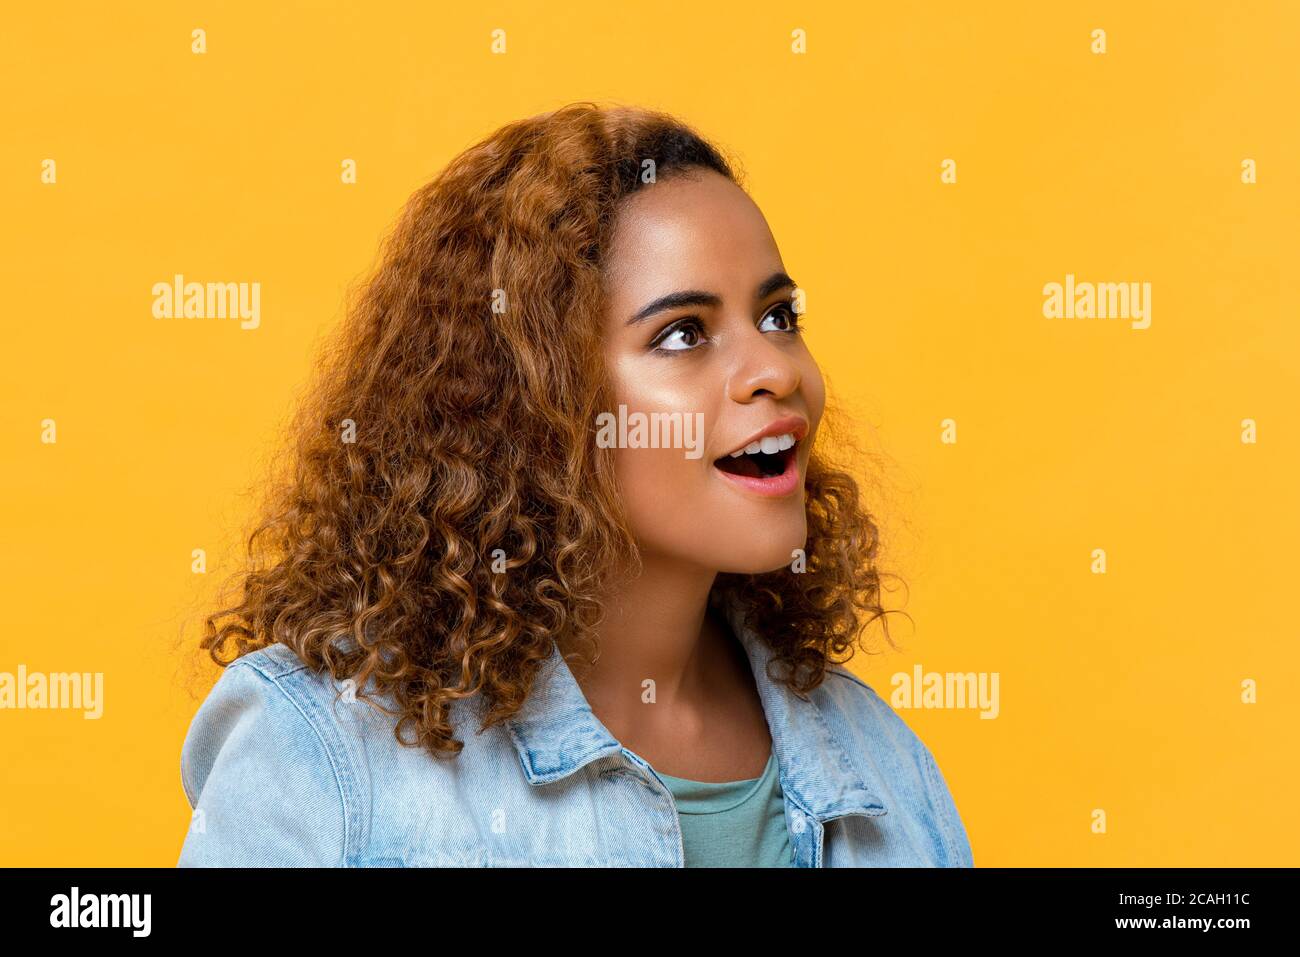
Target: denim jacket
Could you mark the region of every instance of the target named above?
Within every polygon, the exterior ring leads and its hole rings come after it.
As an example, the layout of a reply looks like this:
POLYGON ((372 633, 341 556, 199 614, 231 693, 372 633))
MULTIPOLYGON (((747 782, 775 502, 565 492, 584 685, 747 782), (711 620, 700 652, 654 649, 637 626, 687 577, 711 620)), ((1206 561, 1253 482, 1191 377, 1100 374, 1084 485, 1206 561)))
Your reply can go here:
MULTIPOLYGON (((614 738, 592 711, 566 662, 555 649, 518 715, 479 734, 477 696, 454 703, 451 716, 464 747, 456 758, 435 758, 423 749, 401 745, 393 735, 393 719, 368 705, 325 673, 313 673, 286 646, 277 644, 246 655, 227 667, 191 722, 182 750, 181 781, 194 812, 178 866, 684 866, 680 822, 671 793, 649 764, 614 738)), ((796 867, 926 866, 972 867, 972 853, 958 810, 929 750, 874 689, 837 664, 806 700, 766 675, 769 648, 742 621, 735 602, 727 601, 725 612, 747 653, 771 735, 796 867)))

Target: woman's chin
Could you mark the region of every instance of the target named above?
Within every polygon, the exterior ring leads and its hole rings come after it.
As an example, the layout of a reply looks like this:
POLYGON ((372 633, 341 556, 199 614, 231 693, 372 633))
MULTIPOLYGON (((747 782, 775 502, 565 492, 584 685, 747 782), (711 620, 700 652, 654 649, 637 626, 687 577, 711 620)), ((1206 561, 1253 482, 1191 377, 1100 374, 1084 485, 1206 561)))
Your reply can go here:
POLYGON ((735 548, 720 571, 735 574, 764 574, 784 569, 793 573, 803 570, 806 531, 796 536, 783 536, 779 539, 768 539, 752 542, 750 547, 735 548))

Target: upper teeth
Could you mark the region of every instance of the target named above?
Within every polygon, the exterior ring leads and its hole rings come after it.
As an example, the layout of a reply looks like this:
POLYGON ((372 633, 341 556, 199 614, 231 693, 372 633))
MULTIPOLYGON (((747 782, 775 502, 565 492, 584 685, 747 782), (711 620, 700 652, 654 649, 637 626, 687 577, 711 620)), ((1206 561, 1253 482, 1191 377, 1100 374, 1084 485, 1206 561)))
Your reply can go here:
POLYGON ((731 453, 731 457, 738 457, 744 454, 774 454, 779 451, 783 451, 792 447, 796 444, 796 440, 792 433, 786 433, 776 436, 767 436, 753 442, 741 449, 731 453))

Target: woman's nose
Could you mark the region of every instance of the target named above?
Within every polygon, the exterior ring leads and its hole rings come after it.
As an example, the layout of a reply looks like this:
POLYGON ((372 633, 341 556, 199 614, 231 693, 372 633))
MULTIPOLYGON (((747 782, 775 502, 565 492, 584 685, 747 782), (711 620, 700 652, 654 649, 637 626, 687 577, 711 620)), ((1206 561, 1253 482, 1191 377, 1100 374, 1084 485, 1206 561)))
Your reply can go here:
POLYGON ((728 396, 735 402, 746 403, 764 394, 780 400, 796 391, 800 384, 799 368, 790 355, 771 340, 770 335, 755 330, 753 334, 745 337, 743 343, 737 344, 737 352, 728 383, 728 396))

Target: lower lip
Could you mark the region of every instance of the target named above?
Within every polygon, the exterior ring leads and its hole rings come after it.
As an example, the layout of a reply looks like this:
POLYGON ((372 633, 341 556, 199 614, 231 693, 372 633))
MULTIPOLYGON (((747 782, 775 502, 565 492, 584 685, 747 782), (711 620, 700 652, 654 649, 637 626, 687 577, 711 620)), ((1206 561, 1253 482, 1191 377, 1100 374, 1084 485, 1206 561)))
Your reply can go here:
POLYGON ((800 472, 797 455, 792 455, 784 472, 779 475, 763 478, 738 475, 713 467, 721 476, 744 489, 765 497, 781 497, 789 495, 800 487, 800 472))

